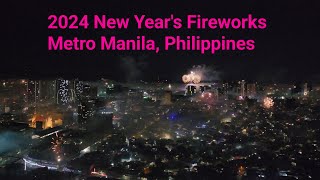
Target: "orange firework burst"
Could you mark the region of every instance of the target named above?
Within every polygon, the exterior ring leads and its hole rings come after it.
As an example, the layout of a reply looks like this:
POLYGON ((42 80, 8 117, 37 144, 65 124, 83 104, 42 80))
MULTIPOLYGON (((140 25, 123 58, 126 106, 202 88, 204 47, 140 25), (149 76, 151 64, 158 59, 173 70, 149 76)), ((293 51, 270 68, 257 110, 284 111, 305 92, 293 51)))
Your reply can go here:
POLYGON ((190 76, 188 75, 183 75, 182 77, 182 81, 185 83, 189 83, 191 80, 190 76))
POLYGON ((196 84, 201 82, 201 77, 199 75, 195 74, 194 76, 193 74, 192 80, 195 84, 196 82, 196 84))
POLYGON ((182 81, 185 83, 189 83, 193 82, 191 83, 196 83, 196 84, 201 82, 201 76, 197 74, 196 74, 193 72, 189 73, 191 74, 183 75, 182 77, 182 81))
POLYGON ((263 101, 263 106, 268 109, 272 107, 273 107, 274 103, 272 98, 266 97, 265 97, 263 101))
POLYGON ((60 162, 61 160, 61 145, 63 144, 63 140, 62 136, 60 136, 56 133, 54 137, 53 137, 51 142, 52 146, 51 148, 53 151, 57 156, 57 161, 60 162))

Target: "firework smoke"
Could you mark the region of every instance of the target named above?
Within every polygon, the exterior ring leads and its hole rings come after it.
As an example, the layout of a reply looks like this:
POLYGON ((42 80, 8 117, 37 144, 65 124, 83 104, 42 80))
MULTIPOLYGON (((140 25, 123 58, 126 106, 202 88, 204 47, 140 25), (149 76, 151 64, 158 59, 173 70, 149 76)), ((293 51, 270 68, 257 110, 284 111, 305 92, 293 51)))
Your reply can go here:
POLYGON ((220 79, 220 72, 219 72, 212 67, 209 67, 205 65, 195 65, 188 71, 191 72, 191 71, 193 72, 201 77, 201 81, 204 82, 212 81, 216 81, 220 79))
POLYGON ((134 82, 138 80, 142 75, 142 71, 146 64, 141 60, 145 59, 145 56, 138 57, 137 59, 133 57, 129 56, 125 56, 127 57, 121 57, 121 64, 120 62, 121 67, 125 72, 125 80, 128 82, 134 82))

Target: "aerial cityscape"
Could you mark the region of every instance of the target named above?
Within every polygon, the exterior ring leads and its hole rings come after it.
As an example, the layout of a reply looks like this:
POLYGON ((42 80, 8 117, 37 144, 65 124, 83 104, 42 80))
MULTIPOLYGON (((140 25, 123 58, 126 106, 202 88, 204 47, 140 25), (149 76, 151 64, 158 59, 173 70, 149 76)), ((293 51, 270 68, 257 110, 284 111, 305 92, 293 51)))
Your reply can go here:
POLYGON ((3 3, 1 43, 0 86, 0 180, 84 180, 105 179, 128 180, 293 180, 320 179, 320 55, 319 51, 320 31, 319 0, 273 0, 263 1, 251 0, 203 1, 199 0, 169 1, 98 0, 58 1, 25 1, 11 0, 3 3))
POLYGON ((319 176, 320 158, 319 138, 320 96, 320 84, 306 82, 289 84, 274 84, 259 82, 248 82, 244 80, 228 82, 222 80, 205 82, 200 71, 191 71, 182 76, 180 82, 170 83, 166 81, 148 82, 122 83, 107 79, 101 79, 94 81, 84 81, 77 79, 20 79, 2 80, 0 86, 0 117, 0 156, 1 176, 31 179, 82 179, 99 178, 122 179, 312 179, 319 176))

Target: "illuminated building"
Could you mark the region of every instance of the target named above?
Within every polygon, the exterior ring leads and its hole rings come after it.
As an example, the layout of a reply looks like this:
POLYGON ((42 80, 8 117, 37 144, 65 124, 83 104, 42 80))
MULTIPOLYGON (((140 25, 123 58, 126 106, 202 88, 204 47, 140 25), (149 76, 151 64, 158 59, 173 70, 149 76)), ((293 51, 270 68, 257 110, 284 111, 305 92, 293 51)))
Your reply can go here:
POLYGON ((247 84, 247 96, 250 97, 255 97, 257 95, 256 88, 256 84, 254 83, 252 84, 247 84))
POLYGON ((228 97, 229 92, 234 90, 231 88, 233 88, 232 84, 233 85, 232 83, 224 82, 226 83, 222 83, 222 86, 220 90, 219 88, 219 93, 223 94, 225 97, 228 97))
POLYGON ((306 96, 309 94, 308 85, 307 83, 304 83, 303 90, 303 95, 306 96))
POLYGON ((243 80, 239 82, 240 84, 240 95, 243 99, 246 95, 245 92, 245 81, 243 80))
POLYGON ((94 113, 95 107, 95 101, 93 100, 88 100, 86 101, 81 101, 79 105, 78 106, 78 122, 80 125, 81 126, 85 126, 87 123, 90 117, 92 117, 94 113))
POLYGON ((98 87, 91 84, 89 85, 90 84, 85 84, 83 87, 83 96, 89 98, 93 98, 97 97, 98 89, 98 87))
POLYGON ((28 102, 33 103, 37 103, 43 101, 54 103, 56 101, 57 93, 56 81, 54 80, 28 80, 30 81, 25 82, 27 86, 27 98, 28 102))
POLYGON ((101 80, 103 81, 91 82, 83 82, 82 85, 82 89, 81 96, 88 98, 96 98, 96 97, 105 99, 107 96, 108 90, 112 89, 113 92, 114 84, 106 82, 105 80, 101 80))
POLYGON ((106 91, 106 87, 104 86, 98 86, 97 89, 97 97, 100 98, 106 98, 107 96, 106 91))
POLYGON ((30 79, 27 83, 27 96, 28 102, 33 103, 37 103, 39 100, 39 81, 31 80, 30 79))
POLYGON ((57 95, 57 104, 65 105, 71 103, 75 101, 75 92, 73 88, 74 88, 71 81, 62 79, 58 79, 57 82, 57 88, 58 86, 57 95))
POLYGON ((78 80, 75 80, 74 85, 75 83, 75 87, 74 90, 75 88, 75 93, 77 100, 79 100, 83 92, 83 82, 78 80))
POLYGON ((113 115, 112 111, 105 109, 105 107, 98 107, 100 106, 98 101, 93 99, 89 99, 89 100, 82 100, 78 107, 78 122, 81 128, 83 128, 87 130, 110 130, 112 127, 112 121, 113 115))
POLYGON ((186 88, 186 93, 185 94, 190 96, 194 95, 197 91, 196 86, 192 85, 188 85, 186 88))

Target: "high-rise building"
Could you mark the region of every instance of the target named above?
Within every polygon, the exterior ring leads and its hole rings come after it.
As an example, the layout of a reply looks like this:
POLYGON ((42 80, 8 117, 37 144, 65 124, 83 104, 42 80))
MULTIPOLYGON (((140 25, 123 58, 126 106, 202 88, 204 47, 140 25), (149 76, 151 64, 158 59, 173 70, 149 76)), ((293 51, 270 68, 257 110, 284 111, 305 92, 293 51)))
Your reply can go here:
POLYGON ((247 84, 247 96, 251 98, 256 97, 257 93, 256 88, 256 84, 254 83, 250 84, 247 84))
POLYGON ((106 98, 107 96, 107 91, 106 93, 107 89, 106 86, 101 86, 101 85, 97 87, 97 97, 100 98, 106 98))
POLYGON ((303 88, 303 95, 306 96, 309 94, 308 85, 307 83, 304 83, 303 88))
POLYGON ((78 122, 80 127, 86 129, 90 131, 96 131, 94 130, 101 131, 108 130, 112 129, 112 121, 113 115, 112 111, 108 110, 104 107, 100 107, 99 102, 96 101, 98 100, 92 99, 83 99, 80 103, 78 107, 78 122))
POLYGON ((93 100, 81 100, 78 106, 78 122, 80 126, 85 126, 89 119, 93 116, 95 108, 95 101, 93 100))
POLYGON ((74 82, 75 87, 74 87, 76 99, 79 100, 80 100, 81 97, 83 92, 83 87, 84 89, 83 85, 84 86, 83 82, 76 79, 74 82))
POLYGON ((186 88, 186 93, 185 94, 190 96, 194 95, 197 91, 196 86, 190 85, 189 84, 186 88))
POLYGON ((29 103, 37 103, 39 100, 39 81, 33 80, 29 80, 27 83, 27 98, 29 103))
POLYGON ((57 82, 57 104, 64 105, 66 105, 74 102, 75 100, 75 96, 74 85, 72 81, 62 79, 58 79, 57 82))
POLYGON ((39 100, 41 101, 45 101, 53 103, 56 102, 57 94, 56 80, 40 80, 39 83, 39 100))
POLYGON ((243 99, 246 95, 245 92, 245 81, 243 80, 239 82, 240 84, 240 95, 243 99))
POLYGON ((26 82, 27 88, 27 95, 26 93, 27 101, 30 103, 36 103, 40 102, 45 101, 53 103, 56 102, 57 94, 57 85, 56 80, 30 80, 26 82))
POLYGON ((96 98, 97 96, 98 89, 97 87, 92 85, 93 84, 85 84, 83 87, 83 93, 82 93, 84 97, 89 98, 96 98))

